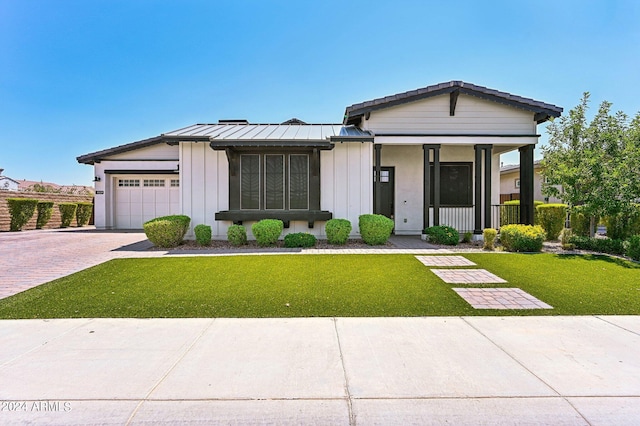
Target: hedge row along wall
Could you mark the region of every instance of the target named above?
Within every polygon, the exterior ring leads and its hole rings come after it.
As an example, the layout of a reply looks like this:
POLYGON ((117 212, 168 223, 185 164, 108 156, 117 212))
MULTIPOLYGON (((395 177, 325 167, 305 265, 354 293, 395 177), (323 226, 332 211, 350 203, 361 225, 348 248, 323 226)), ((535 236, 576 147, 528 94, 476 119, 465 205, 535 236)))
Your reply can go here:
MULTIPOLYGON (((40 201, 49 201, 54 202, 54 206, 51 219, 44 229, 50 229, 59 228, 61 224, 61 219, 59 210, 57 205, 62 202, 71 202, 75 203, 82 202, 92 202, 93 196, 89 195, 76 195, 52 193, 38 193, 15 191, 8 191, 2 190, 0 193, 0 231, 9 231, 11 219, 6 198, 25 198, 36 199, 40 201)), ((23 230, 32 230, 36 228, 37 213, 34 213, 33 217, 23 228, 23 230)), ((77 226, 75 219, 74 219, 70 226, 77 226)))

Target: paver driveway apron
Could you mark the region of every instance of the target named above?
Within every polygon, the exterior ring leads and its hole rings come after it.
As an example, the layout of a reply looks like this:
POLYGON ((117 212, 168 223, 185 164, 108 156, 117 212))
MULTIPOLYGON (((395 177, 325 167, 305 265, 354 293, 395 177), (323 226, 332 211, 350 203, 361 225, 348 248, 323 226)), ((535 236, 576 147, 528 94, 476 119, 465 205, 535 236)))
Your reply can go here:
POLYGON ((0 246, 6 255, 0 256, 0 298, 4 298, 36 286, 104 262, 114 258, 124 256, 123 252, 113 251, 119 248, 146 240, 144 232, 120 232, 98 231, 90 228, 54 230, 12 232, 0 232, 0 246))

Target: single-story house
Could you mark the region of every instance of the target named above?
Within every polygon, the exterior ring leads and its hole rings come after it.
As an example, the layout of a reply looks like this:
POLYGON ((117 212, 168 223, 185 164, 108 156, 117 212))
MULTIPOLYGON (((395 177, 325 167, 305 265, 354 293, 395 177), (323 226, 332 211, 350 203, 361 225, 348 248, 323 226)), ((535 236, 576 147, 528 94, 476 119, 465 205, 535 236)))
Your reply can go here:
MULTIPOLYGON (((512 200, 518 200, 520 196, 520 165, 505 165, 500 168, 500 198, 501 202, 512 200)), ((534 188, 533 192, 534 200, 549 203, 563 203, 558 198, 545 196, 542 192, 542 185, 545 178, 542 172, 540 161, 534 161, 534 188)))
POLYGON ((259 124, 241 120, 223 120, 210 124, 195 124, 143 140, 79 156, 79 163, 93 165, 95 173, 95 223, 97 228, 138 229, 149 219, 168 214, 183 214, 192 217, 191 229, 198 224, 210 224, 214 237, 224 239, 228 227, 233 223, 248 225, 265 217, 284 220, 286 232, 308 232, 324 237, 324 225, 330 218, 347 218, 354 224, 353 237, 358 235, 358 216, 368 213, 381 213, 395 220, 395 234, 420 234, 426 227, 442 224, 478 234, 495 223, 500 199, 500 154, 515 150, 520 152, 521 223, 531 223, 533 218, 533 151, 538 140, 537 125, 561 114, 561 107, 460 81, 451 81, 347 106, 341 123, 311 125, 296 118, 277 124, 259 124))

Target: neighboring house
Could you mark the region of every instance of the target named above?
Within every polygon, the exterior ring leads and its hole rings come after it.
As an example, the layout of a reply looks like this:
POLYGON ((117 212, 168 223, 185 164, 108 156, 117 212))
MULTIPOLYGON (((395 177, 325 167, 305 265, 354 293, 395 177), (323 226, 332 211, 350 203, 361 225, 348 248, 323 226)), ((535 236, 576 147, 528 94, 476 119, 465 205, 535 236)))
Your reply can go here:
POLYGON ((256 124, 241 120, 222 120, 213 124, 196 124, 151 138, 80 156, 77 161, 95 166, 95 223, 98 228, 140 228, 147 219, 169 214, 184 214, 192 217, 191 228, 199 224, 209 224, 216 238, 226 238, 227 227, 234 223, 247 225, 264 218, 283 219, 288 232, 310 232, 324 237, 324 223, 331 218, 347 218, 354 224, 353 236, 358 234, 358 216, 367 213, 382 213, 394 219, 396 234, 420 234, 425 227, 443 223, 479 234, 497 220, 491 206, 499 204, 500 154, 520 150, 522 199, 521 222, 530 224, 533 219, 533 149, 538 140, 536 125, 561 114, 561 107, 459 81, 444 83, 348 106, 341 124, 308 124, 296 119, 277 124, 256 124))
POLYGON ((55 183, 39 181, 25 180, 18 180, 19 186, 19 191, 30 192, 62 193, 63 194, 89 195, 93 194, 94 189, 91 187, 80 185, 60 185, 55 183))
POLYGON ((6 176, 3 176, 2 174, 4 170, 0 168, 0 190, 17 191, 19 187, 19 182, 6 176))
MULTIPOLYGON (((518 200, 520 197, 520 187, 521 183, 520 178, 520 165, 508 165, 500 168, 500 198, 501 202, 512 200, 518 200)), ((534 161, 534 200, 550 203, 562 203, 562 201, 554 197, 547 197, 542 194, 542 185, 545 178, 542 173, 542 169, 539 161, 534 161)))

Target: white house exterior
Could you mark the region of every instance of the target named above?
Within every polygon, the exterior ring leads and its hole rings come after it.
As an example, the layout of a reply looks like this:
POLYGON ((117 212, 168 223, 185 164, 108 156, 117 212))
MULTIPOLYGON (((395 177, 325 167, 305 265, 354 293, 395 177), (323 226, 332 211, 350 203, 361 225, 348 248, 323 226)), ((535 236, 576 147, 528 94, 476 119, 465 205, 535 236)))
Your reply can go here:
POLYGON ((19 182, 6 176, 1 175, 3 174, 4 169, 0 169, 0 190, 13 191, 18 191, 19 187, 19 182))
POLYGON ((285 232, 309 232, 324 238, 324 225, 329 218, 347 218, 354 224, 353 237, 358 235, 358 216, 367 213, 382 213, 394 219, 396 234, 420 234, 425 227, 443 223, 476 234, 496 221, 491 207, 500 201, 499 154, 519 149, 522 167, 521 173, 522 223, 530 223, 533 217, 533 149, 538 140, 536 125, 561 114, 563 108, 460 81, 452 81, 416 90, 352 105, 346 108, 343 122, 338 124, 308 124, 295 119, 279 124, 255 124, 242 120, 222 120, 214 124, 196 124, 148 139, 80 156, 78 161, 95 167, 95 223, 98 228, 117 229, 139 229, 146 220, 169 214, 190 215, 192 228, 199 224, 210 225, 215 238, 226 238, 227 227, 234 223, 248 225, 263 218, 278 218, 285 222, 285 232))

